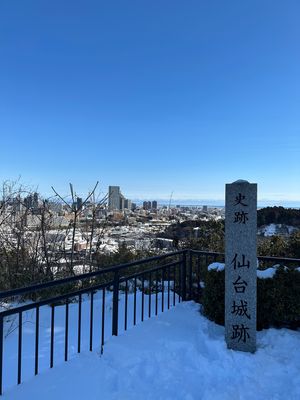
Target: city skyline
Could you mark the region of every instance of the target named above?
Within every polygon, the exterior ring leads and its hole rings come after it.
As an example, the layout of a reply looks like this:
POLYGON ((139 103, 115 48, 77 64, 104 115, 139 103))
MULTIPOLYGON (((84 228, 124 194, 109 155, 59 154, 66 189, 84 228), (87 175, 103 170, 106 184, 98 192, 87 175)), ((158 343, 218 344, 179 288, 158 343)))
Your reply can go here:
MULTIPOLYGON (((106 203, 109 209, 113 210, 118 208, 122 210, 131 207, 131 203, 135 203, 139 206, 142 206, 144 202, 157 202, 158 206, 167 206, 176 207, 177 205, 186 206, 200 206, 225 207, 225 197, 217 197, 213 198, 205 197, 199 198, 185 196, 181 197, 174 196, 174 191, 168 196, 163 197, 155 196, 148 196, 128 195, 126 191, 121 190, 121 186, 113 186, 109 185, 106 191, 100 187, 96 191, 94 197, 96 202, 100 201, 102 203, 104 198, 107 197, 106 203), (117 188, 118 190, 117 199, 112 201, 116 204, 120 204, 120 206, 114 207, 110 207, 110 199, 115 198, 114 194, 109 195, 110 191, 110 188, 117 188), (124 204, 119 202, 122 197, 124 204), (126 193, 126 198, 122 193, 126 193)), ((295 200, 275 199, 258 198, 258 207, 277 206, 296 208, 300 208, 300 200, 295 200)), ((17 189, 19 185, 23 186, 23 198, 35 195, 41 195, 44 199, 61 201, 52 190, 49 194, 39 191, 38 186, 32 187, 24 185, 22 181, 17 181, 15 188, 17 189)), ((83 192, 79 192, 72 184, 74 192, 74 198, 81 201, 91 193, 91 188, 83 192)), ((67 186, 59 194, 67 202, 72 203, 72 197, 67 184, 67 186)))
POLYGON ((300 202, 300 116, 300 53, 299 2, 291 0, 284 4, 278 0, 262 2, 192 2, 167 1, 162 3, 118 2, 107 3, 76 0, 42 2, 31 0, 26 2, 5 2, 0 5, 0 126, 1 142, 0 181, 21 177, 24 184, 35 187, 46 196, 52 195, 51 185, 63 194, 68 193, 68 185, 71 181, 79 194, 86 194, 99 179, 103 194, 110 185, 119 185, 130 199, 168 199, 173 191, 173 200, 224 201, 225 184, 242 178, 258 184, 259 201, 300 202))

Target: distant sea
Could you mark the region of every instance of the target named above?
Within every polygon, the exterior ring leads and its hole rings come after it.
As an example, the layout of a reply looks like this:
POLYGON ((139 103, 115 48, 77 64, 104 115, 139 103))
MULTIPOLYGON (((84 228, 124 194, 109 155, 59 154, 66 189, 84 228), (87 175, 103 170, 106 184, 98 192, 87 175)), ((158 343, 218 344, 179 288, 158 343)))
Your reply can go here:
MULTIPOLYGON (((224 201, 220 200, 216 200, 210 199, 206 200, 180 199, 172 199, 171 203, 171 207, 176 207, 177 205, 181 206, 190 207, 204 206, 221 208, 225 207, 224 201)), ((258 200, 258 207, 261 208, 271 206, 281 206, 287 208, 293 208, 300 209, 300 201, 287 201, 281 200, 283 201, 267 200, 258 200)), ((152 199, 157 201, 159 206, 169 206, 170 201, 165 199, 152 199)), ((139 199, 133 200, 133 202, 139 205, 143 204, 143 200, 139 199)))

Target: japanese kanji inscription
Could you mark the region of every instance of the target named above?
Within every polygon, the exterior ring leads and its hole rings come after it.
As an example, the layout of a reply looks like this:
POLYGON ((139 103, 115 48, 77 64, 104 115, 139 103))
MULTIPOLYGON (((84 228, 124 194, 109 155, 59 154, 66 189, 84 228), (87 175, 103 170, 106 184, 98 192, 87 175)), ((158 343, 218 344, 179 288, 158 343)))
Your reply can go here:
POLYGON ((240 180, 226 186, 225 236, 225 337, 228 348, 238 350, 252 352, 256 351, 256 297, 257 275, 256 271, 257 267, 257 244, 256 240, 257 230, 257 185, 244 181, 240 180))

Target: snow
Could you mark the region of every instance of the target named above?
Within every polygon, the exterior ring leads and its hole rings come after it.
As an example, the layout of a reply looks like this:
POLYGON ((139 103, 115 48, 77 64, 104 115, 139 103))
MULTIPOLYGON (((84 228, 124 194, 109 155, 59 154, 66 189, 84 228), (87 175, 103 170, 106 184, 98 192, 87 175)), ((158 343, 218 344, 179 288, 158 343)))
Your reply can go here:
POLYGON ((224 263, 214 262, 215 263, 211 263, 208 267, 208 271, 215 270, 219 272, 225 270, 225 265, 224 263))
POLYGON ((276 268, 272 267, 271 267, 264 270, 257 270, 257 277, 261 279, 273 278, 276 272, 276 268))
MULTIPOLYGON (((26 379, 21 385, 6 390, 3 400, 58 400, 62 399, 79 400, 85 399, 90 400, 144 399, 149 400, 253 400, 278 399, 295 400, 300 398, 300 332, 283 329, 279 330, 269 329, 258 333, 258 348, 255 354, 237 352, 227 349, 224 340, 224 328, 213 323, 201 315, 199 305, 192 302, 184 302, 156 317, 148 319, 118 336, 107 338, 102 356, 95 340, 95 352, 89 352, 85 349, 80 355, 74 355, 68 363, 60 362, 51 370, 45 368, 39 376, 26 379)), ((63 307, 57 307, 56 342, 62 354, 63 352, 63 307)), ((27 369, 31 358, 25 357, 24 363, 27 369)), ((44 319, 40 326, 47 331, 44 319)), ((42 340, 41 348, 48 347, 42 340)), ((138 293, 138 305, 142 295, 138 293)), ((28 332, 33 329, 28 324, 28 332)), ((100 306, 100 299, 95 309, 100 306)), ((85 301, 87 308, 90 301, 85 301)), ((13 335, 7 337, 9 342, 13 335)), ((129 295, 130 303, 133 296, 129 295)))
MULTIPOLYGON (((264 279, 273 278, 275 274, 278 267, 281 265, 277 264, 272 267, 270 267, 264 270, 258 270, 257 268, 257 277, 260 279, 264 279)), ((213 262, 215 263, 211 263, 208 267, 208 271, 214 270, 218 272, 223 271, 225 268, 225 263, 213 262)), ((299 267, 295 269, 300 272, 300 267, 299 267)), ((284 269, 287 269, 287 267, 284 267, 284 269)), ((259 266, 259 261, 258 264, 259 266)))
MULTIPOLYGON (((4 392, 16 384, 17 370, 18 324, 18 317, 11 316, 5 319, 4 332, 5 341, 4 345, 3 358, 4 374, 3 372, 4 392)), ((23 313, 22 358, 22 382, 32 378, 34 374, 35 317, 35 310, 31 310, 23 313)), ((43 305, 40 309, 39 338, 39 371, 43 372, 49 370, 51 325, 51 308, 43 305)), ((65 323, 65 305, 55 307, 55 327, 54 366, 64 363, 65 323)), ((69 341, 68 350, 69 358, 74 358, 77 354, 78 310, 78 303, 74 302, 69 304, 69 341)), ((96 349, 100 347, 102 324, 102 291, 98 291, 94 296, 93 329, 93 342, 96 349)), ((81 347, 82 351, 87 351, 89 347, 90 303, 90 296, 84 295, 82 303, 82 314, 81 347)), ((105 303, 105 340, 111 339, 112 323, 112 292, 106 290, 105 303)), ((125 317, 125 295, 120 292, 119 311, 119 332, 124 333, 125 317)), ((133 310, 134 298, 133 294, 128 294, 128 319, 127 324, 128 328, 133 327, 134 317, 133 310)), ((137 291, 136 312, 136 322, 141 321, 141 292, 137 291)), ((149 301, 149 296, 144 295, 144 320, 148 319, 149 301)), ((165 293, 164 298, 164 308, 166 311, 168 304, 167 291, 168 283, 164 282, 165 293)), ((151 315, 153 316, 155 312, 155 294, 151 295, 151 315)), ((158 295, 158 314, 162 309, 161 292, 158 295)), ((129 293, 133 290, 132 281, 128 280, 128 285, 129 293)), ((171 292, 170 301, 170 306, 172 306, 174 298, 171 292)), ((176 304, 178 301, 178 297, 176 294, 175 298, 176 304)), ((170 289, 174 283, 170 280, 170 289)))
POLYGON ((264 236, 268 237, 271 236, 275 235, 276 234, 277 226, 277 225, 272 223, 265 227, 264 232, 264 236))
POLYGON ((295 227, 290 225, 282 224, 278 224, 270 223, 272 224, 262 226, 258 229, 258 233, 266 237, 270 237, 276 235, 281 235, 286 236, 290 235, 294 232, 298 231, 298 228, 295 227))

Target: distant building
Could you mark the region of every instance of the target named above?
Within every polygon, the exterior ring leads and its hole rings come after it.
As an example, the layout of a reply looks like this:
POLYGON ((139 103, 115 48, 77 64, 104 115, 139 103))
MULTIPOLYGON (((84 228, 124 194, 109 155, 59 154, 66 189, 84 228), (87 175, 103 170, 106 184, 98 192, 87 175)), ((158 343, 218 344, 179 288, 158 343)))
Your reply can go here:
POLYGON ((52 211, 52 212, 61 213, 63 211, 63 207, 62 203, 47 201, 46 202, 48 209, 52 211))
POLYGON ((77 242, 75 243, 74 244, 74 249, 75 251, 79 251, 86 250, 87 248, 87 243, 85 242, 77 242))
POLYGON ((24 198, 24 206, 28 209, 32 207, 32 196, 30 195, 24 198))
POLYGON ((131 200, 125 198, 122 194, 119 186, 109 186, 109 192, 108 205, 109 211, 124 211, 124 209, 131 209, 131 200))
POLYGON ((208 206, 206 205, 204 205, 202 209, 203 212, 208 212, 208 206))
POLYGON ((151 210, 151 201, 144 201, 143 204, 143 209, 146 210, 151 210))
POLYGON ((118 211, 114 211, 112 217, 111 215, 111 220, 117 222, 123 220, 124 216, 123 213, 122 213, 118 211))
MULTIPOLYGON (((21 210, 21 199, 19 194, 17 197, 13 199, 12 204, 13 212, 20 212, 21 210)), ((4 206, 4 201, 3 204, 4 206)))
POLYGON ((110 211, 119 210, 120 210, 120 204, 121 200, 120 197, 121 195, 119 186, 109 186, 109 190, 108 207, 110 211))
POLYGON ((32 194, 24 198, 24 204, 27 209, 30 209, 37 210, 39 205, 38 195, 39 194, 35 192, 32 196, 32 194))
POLYGON ((123 195, 121 193, 120 196, 120 204, 119 209, 120 211, 124 211, 125 205, 125 199, 123 195))
POLYGON ((152 201, 152 209, 155 210, 157 209, 157 201, 152 201))
POLYGON ((132 205, 131 200, 127 199, 125 199, 124 204, 124 208, 128 210, 131 210, 132 209, 132 205))
POLYGON ((35 209, 37 209, 39 205, 38 193, 35 192, 33 195, 33 206, 31 206, 35 209))
POLYGON ((107 216, 107 212, 106 209, 102 208, 98 209, 96 211, 96 218, 101 219, 101 218, 105 218, 107 216))
POLYGON ((155 201, 150 202, 152 201, 144 201, 143 204, 143 209, 146 210, 157 210, 157 201, 153 200, 155 201))
POLYGON ((77 196, 76 202, 77 210, 81 209, 82 207, 83 202, 82 198, 78 197, 77 196))

